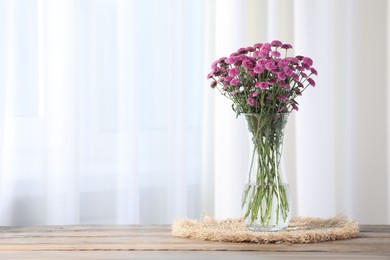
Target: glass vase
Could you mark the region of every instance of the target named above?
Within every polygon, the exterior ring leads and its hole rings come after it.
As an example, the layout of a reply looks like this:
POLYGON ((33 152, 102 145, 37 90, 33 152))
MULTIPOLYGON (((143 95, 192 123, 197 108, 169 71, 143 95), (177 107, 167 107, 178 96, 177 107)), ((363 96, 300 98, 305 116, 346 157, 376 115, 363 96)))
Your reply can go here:
POLYGON ((282 156, 284 131, 288 118, 288 114, 245 114, 250 134, 251 151, 249 169, 248 181, 244 188, 242 200, 242 206, 244 214, 244 221, 249 230, 256 231, 278 231, 287 228, 291 217, 291 203, 288 183, 281 164, 282 156))

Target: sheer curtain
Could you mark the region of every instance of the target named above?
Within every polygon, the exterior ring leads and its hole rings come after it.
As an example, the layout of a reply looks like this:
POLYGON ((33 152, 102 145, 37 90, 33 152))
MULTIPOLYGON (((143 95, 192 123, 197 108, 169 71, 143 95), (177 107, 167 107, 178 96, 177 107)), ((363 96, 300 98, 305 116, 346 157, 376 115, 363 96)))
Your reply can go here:
POLYGON ((75 0, 27 0, 7 1, 1 0, 0 5, 0 175, 0 225, 13 225, 99 223, 170 223, 173 217, 198 217, 201 213, 198 197, 200 192, 202 99, 204 80, 203 67, 203 49, 204 1, 151 0, 147 1, 75 0))
MULTIPOLYGON (((217 0, 215 8, 215 49, 216 57, 224 56, 243 46, 252 44, 257 41, 269 41, 277 39, 294 44, 294 54, 301 54, 312 57, 319 72, 316 87, 305 92, 300 100, 300 111, 293 114, 289 121, 285 146, 286 168, 293 195, 293 213, 297 215, 327 217, 342 213, 363 223, 390 223, 390 169, 389 164, 390 134, 389 79, 390 5, 388 1, 346 0, 342 1, 280 0, 241 1, 235 0, 226 1, 217 0)), ((216 95, 214 102, 215 172, 215 214, 220 217, 239 216, 241 187, 245 180, 240 169, 245 168, 247 154, 240 153, 246 146, 244 142, 246 133, 245 122, 238 122, 229 108, 229 102, 216 95), (233 165, 227 166, 226 161, 233 165)))
POLYGON ((208 88, 205 78, 212 60, 226 55, 243 46, 277 39, 294 44, 294 53, 312 57, 319 72, 316 88, 308 90, 300 99, 300 111, 293 114, 288 125, 285 148, 287 174, 292 188, 295 215, 328 217, 340 212, 368 224, 390 223, 390 171, 389 159, 390 137, 389 78, 390 6, 388 1, 348 0, 215 0, 211 1, 153 0, 0 0, 0 225, 77 224, 91 223, 168 224, 175 218, 185 217, 198 218, 205 212, 218 218, 241 216, 240 200, 248 162, 248 139, 245 123, 241 118, 236 119, 228 101, 208 88))

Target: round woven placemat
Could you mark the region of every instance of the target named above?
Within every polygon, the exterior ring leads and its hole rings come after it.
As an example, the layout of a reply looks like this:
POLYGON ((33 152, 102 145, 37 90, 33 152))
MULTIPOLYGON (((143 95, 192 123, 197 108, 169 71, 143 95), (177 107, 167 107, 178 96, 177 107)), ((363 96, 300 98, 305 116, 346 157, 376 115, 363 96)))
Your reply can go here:
POLYGON ((359 227, 357 222, 340 216, 328 219, 301 217, 295 217, 291 219, 289 226, 286 230, 275 232, 257 232, 249 231, 244 224, 242 219, 235 219, 217 220, 209 216, 204 216, 200 221, 188 219, 175 220, 172 225, 172 234, 175 236, 201 240, 225 242, 244 242, 265 244, 268 243, 313 243, 353 238, 357 236, 359 232, 359 227))

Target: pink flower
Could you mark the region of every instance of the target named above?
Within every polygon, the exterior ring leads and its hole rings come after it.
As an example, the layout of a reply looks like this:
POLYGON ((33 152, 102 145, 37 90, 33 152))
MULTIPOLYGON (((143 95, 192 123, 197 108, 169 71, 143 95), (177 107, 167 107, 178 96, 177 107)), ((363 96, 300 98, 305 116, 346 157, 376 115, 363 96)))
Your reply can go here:
POLYGON ((247 72, 250 76, 254 76, 255 74, 253 70, 248 70, 247 72))
POLYGON ((267 52, 271 50, 271 45, 268 43, 264 43, 261 48, 260 50, 263 51, 267 51, 267 52))
POLYGON ((286 75, 284 73, 280 72, 277 74, 278 79, 283 81, 284 80, 286 79, 286 75))
POLYGON ((233 78, 229 76, 225 76, 227 77, 224 77, 224 81, 225 83, 229 83, 232 79, 233 78))
POLYGON ((254 48, 250 46, 246 48, 246 51, 251 52, 255 51, 254 50, 254 48))
POLYGON ((218 60, 217 60, 213 62, 212 61, 211 69, 217 70, 216 69, 218 68, 218 60))
POLYGON ((277 51, 273 51, 272 50, 271 55, 275 57, 280 57, 281 54, 277 51))
POLYGON ((287 66, 288 66, 288 62, 284 60, 279 60, 281 61, 278 61, 277 65, 279 66, 277 67, 283 68, 287 66))
POLYGON ((313 64, 312 58, 311 60, 309 57, 305 57, 302 59, 302 63, 304 64, 308 64, 306 65, 312 66, 313 64))
POLYGON ((302 77, 307 78, 307 74, 303 72, 300 73, 300 74, 302 77))
POLYGON ((246 68, 251 69, 255 67, 254 63, 248 59, 247 59, 242 62, 242 66, 246 68))
POLYGON ((243 54, 247 53, 247 52, 246 48, 239 48, 237 51, 237 53, 243 54))
POLYGON ((314 87, 316 86, 316 85, 315 81, 311 78, 309 78, 307 79, 310 85, 314 87))
POLYGON ((256 104, 255 99, 254 99, 251 97, 250 96, 247 100, 247 104, 251 106, 255 106, 256 104))
POLYGON ((267 58, 269 54, 269 52, 267 51, 260 51, 258 55, 258 57, 263 58, 267 58))
POLYGON ((278 95, 280 96, 277 96, 277 100, 278 99, 283 102, 287 102, 290 100, 288 98, 282 95, 278 95))
POLYGON ((256 43, 253 47, 257 49, 260 49, 262 47, 262 43, 256 43))
POLYGON ((213 68, 210 73, 207 75, 207 79, 210 79, 214 74, 215 70, 213 68))
POLYGON ((286 89, 290 89, 291 88, 289 84, 288 84, 283 81, 279 82, 280 85, 281 86, 286 89))
POLYGON ((229 70, 229 76, 233 77, 237 76, 240 72, 240 70, 236 67, 235 67, 229 70))
POLYGON ((316 70, 317 69, 311 68, 310 69, 311 73, 317 76, 318 74, 316 70))
POLYGON ((292 76, 293 72, 288 66, 287 66, 283 68, 283 72, 288 76, 292 76))
POLYGON ((292 49, 293 48, 291 44, 282 44, 281 47, 282 48, 287 50, 288 49, 292 49))
POLYGON ((271 46, 278 47, 282 45, 282 42, 278 40, 275 40, 271 42, 271 46))
POLYGON ((230 81, 230 85, 232 86, 236 86, 241 82, 237 79, 233 79, 230 81))
POLYGON ((291 103, 292 108, 297 111, 299 110, 298 106, 294 103, 291 103))
POLYGON ((264 67, 260 65, 256 65, 253 70, 255 73, 259 74, 263 72, 264 71, 264 67))
POLYGON ((276 67, 275 63, 272 61, 270 61, 265 64, 265 68, 268 70, 274 70, 276 67))
POLYGON ((238 60, 237 56, 231 56, 225 60, 225 63, 231 65, 229 64, 233 64, 238 60))
POLYGON ((266 82, 257 82, 255 85, 255 87, 257 87, 261 89, 268 89, 269 88, 269 84, 266 82))
POLYGON ((252 92, 251 96, 254 97, 258 96, 259 93, 257 91, 253 91, 255 92, 252 92))
POLYGON ((299 77, 296 73, 292 73, 293 80, 294 79, 297 83, 299 81, 299 77))

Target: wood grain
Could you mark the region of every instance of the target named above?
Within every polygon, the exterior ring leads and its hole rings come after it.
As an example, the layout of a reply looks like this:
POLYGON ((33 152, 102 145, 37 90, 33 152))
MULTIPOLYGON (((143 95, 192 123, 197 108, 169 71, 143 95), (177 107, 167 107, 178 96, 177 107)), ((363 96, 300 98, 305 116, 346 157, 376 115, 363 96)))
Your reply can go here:
POLYGON ((171 236, 169 226, 110 225, 103 226, 95 225, 82 225, 78 226, 48 226, 26 227, 0 227, 0 257, 8 255, 9 259, 13 255, 17 259, 23 259, 23 253, 32 257, 37 254, 37 259, 45 259, 45 255, 50 258, 50 250, 52 255, 62 251, 63 255, 74 256, 78 254, 76 258, 83 259, 83 255, 88 256, 94 250, 96 259, 100 259, 99 254, 103 257, 108 252, 112 252, 111 256, 116 255, 114 259, 120 259, 121 255, 125 256, 138 255, 138 259, 150 259, 140 257, 158 255, 160 259, 165 259, 162 255, 170 255, 171 259, 175 259, 175 255, 182 257, 176 259, 183 259, 183 254, 199 255, 206 254, 210 257, 214 255, 222 256, 223 251, 228 256, 233 256, 237 254, 244 255, 250 258, 258 253, 273 255, 277 257, 286 253, 291 257, 296 256, 300 259, 305 259, 305 256, 316 255, 331 256, 335 259, 339 256, 346 257, 343 259, 368 259, 356 256, 365 256, 371 259, 390 259, 390 226, 384 225, 378 226, 362 225, 359 237, 353 239, 313 244, 261 244, 239 243, 226 243, 199 241, 171 236))

